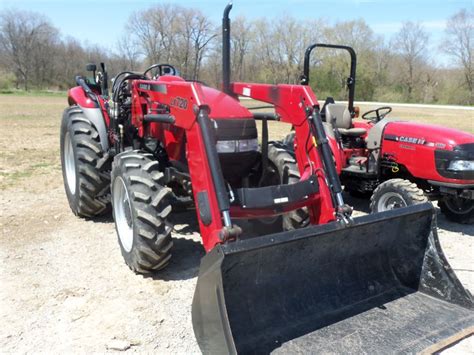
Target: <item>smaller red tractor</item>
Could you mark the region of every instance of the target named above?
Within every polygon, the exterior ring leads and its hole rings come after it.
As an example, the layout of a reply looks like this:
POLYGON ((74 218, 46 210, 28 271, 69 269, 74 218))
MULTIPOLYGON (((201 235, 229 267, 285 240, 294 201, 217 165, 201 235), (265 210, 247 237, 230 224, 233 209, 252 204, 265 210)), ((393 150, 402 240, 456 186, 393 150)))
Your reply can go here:
MULTIPOLYGON (((407 121, 386 116, 392 111, 392 107, 383 107, 364 113, 361 120, 352 120, 358 116, 358 108, 353 106, 356 81, 356 53, 351 47, 328 44, 315 44, 307 48, 305 55, 304 72, 300 79, 303 85, 309 85, 309 69, 311 52, 317 47, 347 50, 351 55, 350 75, 347 80, 349 96, 348 104, 337 103, 331 98, 327 98, 321 110, 321 115, 340 177, 346 191, 359 197, 372 195, 370 205, 372 212, 379 212, 436 199, 442 212, 451 221, 470 224, 474 223, 474 135, 454 129, 433 125, 407 121)), ((291 153, 294 144, 299 144, 294 139, 294 134, 290 134, 284 141, 291 153)), ((464 119, 473 120, 472 114, 464 119)))

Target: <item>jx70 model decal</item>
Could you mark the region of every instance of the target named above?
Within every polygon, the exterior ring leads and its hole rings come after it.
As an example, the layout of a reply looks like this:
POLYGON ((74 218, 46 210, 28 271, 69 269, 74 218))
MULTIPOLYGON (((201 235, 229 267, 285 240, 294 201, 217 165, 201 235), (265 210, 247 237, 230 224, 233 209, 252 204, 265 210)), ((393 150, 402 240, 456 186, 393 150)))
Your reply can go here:
POLYGON ((186 110, 188 106, 188 102, 186 99, 179 97, 173 97, 175 98, 171 99, 170 106, 173 106, 181 109, 186 110))

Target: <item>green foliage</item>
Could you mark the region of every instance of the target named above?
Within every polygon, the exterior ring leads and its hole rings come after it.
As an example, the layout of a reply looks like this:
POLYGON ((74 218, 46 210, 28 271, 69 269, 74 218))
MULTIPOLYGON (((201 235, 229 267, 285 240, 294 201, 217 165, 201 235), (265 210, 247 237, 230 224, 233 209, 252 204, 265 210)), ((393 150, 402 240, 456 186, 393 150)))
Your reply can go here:
POLYGON ((12 91, 14 87, 15 83, 15 76, 13 73, 9 73, 5 71, 0 71, 0 92, 5 92, 12 91))

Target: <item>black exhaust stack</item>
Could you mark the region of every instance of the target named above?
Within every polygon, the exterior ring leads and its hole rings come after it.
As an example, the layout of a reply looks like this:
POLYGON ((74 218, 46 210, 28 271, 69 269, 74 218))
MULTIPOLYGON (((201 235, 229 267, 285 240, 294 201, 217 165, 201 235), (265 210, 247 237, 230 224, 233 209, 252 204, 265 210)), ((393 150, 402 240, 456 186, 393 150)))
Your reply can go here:
POLYGON ((223 85, 223 91, 227 94, 232 94, 230 86, 230 21, 229 14, 232 8, 232 3, 229 3, 224 10, 222 22, 222 63, 223 85))

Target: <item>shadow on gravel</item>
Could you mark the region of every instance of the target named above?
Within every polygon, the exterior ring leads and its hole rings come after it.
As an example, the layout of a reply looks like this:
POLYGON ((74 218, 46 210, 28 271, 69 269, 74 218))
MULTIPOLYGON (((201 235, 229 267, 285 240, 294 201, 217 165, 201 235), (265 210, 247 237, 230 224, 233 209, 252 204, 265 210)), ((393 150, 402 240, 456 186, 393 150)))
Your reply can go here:
POLYGON ((110 223, 114 223, 114 221, 113 216, 111 211, 107 211, 109 212, 102 214, 102 215, 91 218, 87 218, 86 220, 91 221, 95 223, 106 223, 104 224, 110 223))
POLYGON ((199 234, 199 226, 196 218, 196 214, 195 210, 189 210, 183 212, 175 213, 171 216, 171 220, 174 225, 172 257, 169 264, 166 269, 152 276, 154 279, 165 280, 184 280, 197 277, 201 258, 206 254, 200 240, 189 239, 192 235, 199 234))
POLYGON ((354 210, 366 213, 370 213, 370 205, 369 207, 370 201, 370 197, 366 198, 360 198, 352 196, 348 193, 344 193, 343 197, 345 202, 349 205, 354 208, 354 210))
POLYGON ((187 280, 198 276, 199 269, 201 258, 205 255, 205 251, 200 243, 193 240, 182 238, 173 238, 173 242, 172 257, 169 264, 166 269, 152 276, 154 279, 170 281, 171 280, 187 280))
POLYGON ((474 235, 474 225, 464 224, 455 223, 448 220, 446 218, 443 214, 439 213, 438 212, 437 219, 438 223, 438 227, 444 230, 451 232, 457 233, 461 233, 465 235, 473 237, 474 235))

